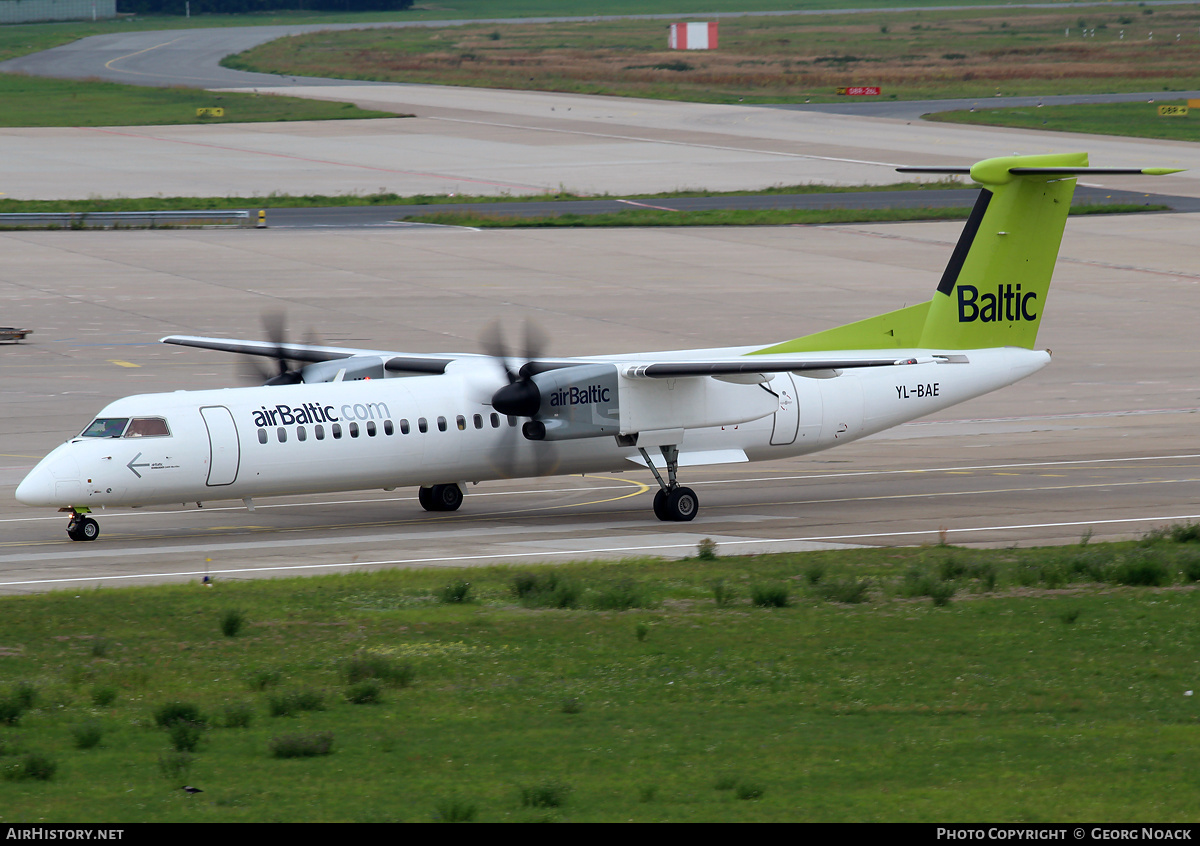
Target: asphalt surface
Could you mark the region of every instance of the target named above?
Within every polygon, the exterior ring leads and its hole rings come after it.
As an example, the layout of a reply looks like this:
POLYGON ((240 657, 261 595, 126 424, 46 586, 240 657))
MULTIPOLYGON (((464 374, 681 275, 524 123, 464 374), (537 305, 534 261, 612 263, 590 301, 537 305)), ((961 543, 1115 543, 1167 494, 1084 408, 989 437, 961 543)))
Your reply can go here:
MULTIPOLYGON (((10 493, 30 466, 113 399, 127 394, 236 385, 234 365, 219 354, 161 346, 155 339, 169 333, 261 337, 257 314, 285 309, 299 337, 310 324, 329 343, 410 350, 478 350, 484 327, 497 318, 514 331, 531 315, 545 328, 556 355, 741 344, 796 336, 928 298, 962 228, 960 222, 717 229, 475 231, 387 223, 324 228, 309 209, 310 228, 293 232, 279 211, 266 231, 3 232, 2 322, 35 329, 28 341, 0 346, 0 590, 10 593, 198 578, 245 578, 395 566, 437 566, 690 553, 707 536, 729 551, 937 542, 1004 546, 1135 536, 1165 522, 1200 518, 1200 456, 1195 437, 1200 398, 1196 325, 1200 318, 1200 217, 1189 213, 1086 217, 1069 220, 1041 342, 1056 351, 1052 366, 1019 385, 881 435, 801 460, 689 470, 684 481, 699 492, 702 512, 694 524, 661 524, 650 515, 651 478, 645 472, 479 485, 456 515, 425 515, 411 490, 290 498, 258 503, 255 513, 229 503, 101 513, 102 540, 90 546, 67 541, 63 516, 18 506, 10 493)), ((991 129, 787 110, 356 83, 283 86, 272 90, 404 107, 417 119, 316 124, 4 131, 0 147, 8 165, 1 189, 11 196, 240 195, 249 187, 305 193, 386 189, 408 194, 471 188, 534 193, 566 186, 598 194, 661 191, 694 184, 715 190, 825 181, 851 185, 894 178, 894 164, 964 163, 1004 153, 1089 149, 1096 164, 1200 167, 1196 145, 991 129)), ((1182 203, 1200 195, 1194 172, 1161 179, 1088 180, 1095 191, 1169 192, 1182 203)))
POLYGON ((66 540, 64 516, 16 504, 11 491, 39 457, 85 425, 107 401, 130 393, 238 385, 230 356, 157 344, 169 333, 261 337, 258 314, 283 308, 297 338, 312 326, 326 343, 413 350, 478 350, 486 326, 498 318, 512 336, 530 316, 545 329, 554 355, 766 342, 806 333, 929 297, 962 226, 959 222, 716 229, 470 231, 451 228, 0 233, 6 264, 0 287, 7 321, 36 329, 26 342, 0 346, 0 592, 194 579, 206 571, 222 579, 397 566, 435 567, 656 554, 690 556, 701 538, 711 537, 728 552, 933 542, 992 545, 1063 543, 1135 536, 1167 521, 1200 518, 1200 456, 1195 437, 1200 401, 1195 324, 1200 318, 1200 268, 1192 257, 1200 220, 1195 215, 1087 216, 1069 221, 1040 343, 1055 350, 1049 368, 1015 386, 869 439, 808 457, 772 463, 685 469, 683 481, 698 490, 702 512, 691 524, 661 524, 650 513, 653 479, 645 472, 480 484, 455 515, 427 515, 410 489, 260 500, 254 512, 229 502, 99 513, 102 540, 88 546, 66 540))

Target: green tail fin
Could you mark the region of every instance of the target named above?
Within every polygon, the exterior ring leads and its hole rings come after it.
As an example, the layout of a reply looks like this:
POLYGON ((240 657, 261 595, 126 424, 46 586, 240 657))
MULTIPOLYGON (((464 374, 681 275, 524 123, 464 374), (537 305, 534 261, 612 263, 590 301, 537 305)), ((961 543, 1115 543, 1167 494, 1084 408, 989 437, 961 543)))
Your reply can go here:
POLYGON ((1001 158, 982 161, 971 168, 971 176, 983 187, 934 296, 917 346, 923 348, 967 349, 1005 346, 1034 347, 1076 182, 1072 172, 1088 167, 1086 153, 1001 158))
POLYGON ((968 168, 900 168, 906 172, 968 174, 983 187, 931 301, 757 350, 758 355, 857 349, 917 348, 954 350, 1009 346, 1034 347, 1077 178, 1082 173, 1161 175, 1177 171, 1163 168, 1089 168, 1087 153, 995 157, 968 168))

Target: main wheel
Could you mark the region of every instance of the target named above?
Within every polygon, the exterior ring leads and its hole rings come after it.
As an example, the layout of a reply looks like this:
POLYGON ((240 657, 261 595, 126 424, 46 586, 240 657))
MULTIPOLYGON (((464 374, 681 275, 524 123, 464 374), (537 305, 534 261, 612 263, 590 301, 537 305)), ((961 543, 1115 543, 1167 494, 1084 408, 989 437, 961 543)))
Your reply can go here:
POLYGON ((685 522, 693 520, 698 512, 698 498, 692 489, 679 486, 666 495, 665 511, 668 515, 668 519, 677 522, 685 522))
POLYGON ((423 487, 419 489, 418 496, 419 502, 426 511, 456 511, 461 506, 463 499, 462 491, 457 484, 439 484, 427 488, 423 487))
POLYGON ((444 511, 456 511, 461 506, 463 499, 463 495, 462 491, 457 484, 443 484, 433 486, 433 496, 437 504, 437 510, 444 511))
POLYGON ((655 494, 653 500, 653 510, 657 519, 666 522, 672 519, 667 510, 667 500, 668 496, 666 492, 660 488, 655 494))

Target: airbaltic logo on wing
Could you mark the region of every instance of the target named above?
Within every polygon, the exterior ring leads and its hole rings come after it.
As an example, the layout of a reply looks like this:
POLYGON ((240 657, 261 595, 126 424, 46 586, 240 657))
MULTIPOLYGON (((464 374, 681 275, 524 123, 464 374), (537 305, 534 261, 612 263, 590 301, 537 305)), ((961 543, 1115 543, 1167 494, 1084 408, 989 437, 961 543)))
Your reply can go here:
POLYGON ((385 403, 368 403, 344 404, 340 409, 340 415, 333 405, 322 405, 318 403, 306 403, 296 407, 284 404, 279 404, 272 408, 263 407, 253 412, 254 424, 259 427, 341 422, 342 419, 357 420, 390 419, 390 411, 385 403))
POLYGON ((980 294, 978 289, 972 285, 957 285, 959 322, 973 322, 977 321, 985 323, 1004 322, 1035 321, 1039 315, 1032 310, 1031 303, 1037 301, 1037 294, 1033 292, 1021 293, 1021 285, 1001 284, 997 286, 997 292, 980 294))
POLYGON ((598 385, 580 387, 574 386, 568 389, 561 389, 551 393, 549 407, 557 407, 572 405, 592 404, 609 401, 611 392, 609 388, 605 388, 598 385))

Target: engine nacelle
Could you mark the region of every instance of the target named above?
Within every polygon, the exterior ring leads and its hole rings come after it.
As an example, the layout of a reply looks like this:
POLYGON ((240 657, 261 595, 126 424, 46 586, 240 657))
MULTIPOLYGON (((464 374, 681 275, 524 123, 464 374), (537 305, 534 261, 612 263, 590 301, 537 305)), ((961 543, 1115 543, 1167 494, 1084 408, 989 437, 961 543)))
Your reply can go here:
POLYGON ((677 430, 739 424, 765 417, 779 409, 779 397, 756 380, 748 385, 705 376, 694 376, 666 379, 624 375, 615 365, 591 364, 553 370, 535 375, 530 380, 537 389, 538 410, 521 429, 529 440, 562 440, 606 436, 628 436, 651 431, 677 430))
POLYGON ((571 367, 553 370, 533 376, 532 381, 540 393, 540 402, 536 416, 523 427, 523 433, 530 440, 562 440, 616 435, 620 433, 620 398, 617 369, 612 365, 598 364, 571 367))

